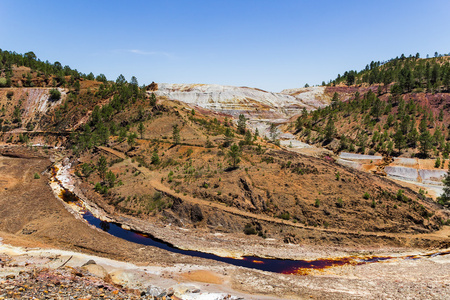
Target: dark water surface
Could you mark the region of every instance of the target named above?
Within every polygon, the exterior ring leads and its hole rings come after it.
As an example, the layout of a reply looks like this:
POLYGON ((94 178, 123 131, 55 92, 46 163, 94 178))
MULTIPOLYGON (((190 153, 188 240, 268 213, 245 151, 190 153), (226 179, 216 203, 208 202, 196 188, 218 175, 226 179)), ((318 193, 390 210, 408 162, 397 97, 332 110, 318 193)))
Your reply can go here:
MULTIPOLYGON (((337 266, 350 265, 360 265, 369 263, 373 263, 395 259, 418 259, 426 257, 431 257, 450 254, 450 251, 433 253, 432 254, 396 257, 385 256, 355 257, 354 256, 348 257, 328 259, 304 260, 272 259, 250 256, 246 256, 241 259, 227 257, 223 257, 208 253, 191 250, 185 250, 178 248, 171 244, 156 238, 148 234, 124 229, 118 223, 102 221, 84 208, 83 213, 83 218, 90 224, 112 235, 134 243, 156 247, 175 253, 219 261, 233 265, 266 271, 288 274, 296 274, 307 275, 308 271, 314 269, 319 270, 337 266)), ((64 189, 61 198, 65 201, 83 207, 81 200, 76 195, 69 191, 64 189)))

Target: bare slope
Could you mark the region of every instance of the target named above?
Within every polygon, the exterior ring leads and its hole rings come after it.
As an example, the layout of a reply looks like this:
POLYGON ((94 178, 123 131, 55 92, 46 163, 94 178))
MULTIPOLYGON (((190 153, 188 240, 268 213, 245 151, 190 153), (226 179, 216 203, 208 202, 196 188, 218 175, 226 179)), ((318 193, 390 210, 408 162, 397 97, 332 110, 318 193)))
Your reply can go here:
POLYGON ((269 92, 254 88, 227 86, 208 84, 177 84, 159 83, 159 88, 155 93, 160 96, 165 96, 169 99, 179 100, 192 105, 237 116, 242 113, 255 118, 266 119, 284 119, 300 113, 303 108, 310 110, 326 106, 329 102, 329 97, 325 96, 323 87, 314 87, 305 89, 287 90, 280 93, 269 92))

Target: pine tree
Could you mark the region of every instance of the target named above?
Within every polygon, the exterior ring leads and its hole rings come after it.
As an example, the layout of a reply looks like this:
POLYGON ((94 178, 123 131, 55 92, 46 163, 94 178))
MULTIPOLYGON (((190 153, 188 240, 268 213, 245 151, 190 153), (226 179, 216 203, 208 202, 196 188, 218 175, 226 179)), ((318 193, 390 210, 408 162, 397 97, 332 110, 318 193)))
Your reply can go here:
POLYGON ((258 128, 255 129, 254 137, 253 138, 255 142, 259 136, 259 132, 258 128))
POLYGON ((112 171, 108 171, 106 174, 106 180, 110 188, 113 188, 116 180, 116 176, 112 171))
POLYGON ((330 142, 332 140, 336 133, 336 129, 332 117, 329 117, 325 129, 325 140, 326 142, 330 142))
POLYGON ((395 133, 394 138, 395 147, 399 150, 397 151, 401 152, 401 150, 405 148, 406 145, 405 140, 405 135, 401 132, 403 131, 399 130, 395 133))
POLYGON ((444 205, 449 205, 450 203, 450 165, 447 173, 443 181, 444 185, 444 189, 443 187, 444 192, 439 198, 439 203, 443 204, 444 205))
POLYGON ((138 131, 140 135, 141 139, 143 139, 143 135, 145 128, 142 122, 140 122, 138 126, 138 131))
POLYGON ((413 148, 416 148, 417 144, 417 143, 419 136, 418 132, 416 128, 414 128, 409 132, 408 137, 408 141, 409 145, 413 148))
POLYGON ((133 147, 135 143, 135 140, 137 136, 134 132, 132 133, 131 133, 128 135, 127 142, 130 147, 133 147))
POLYGON ((279 133, 277 127, 274 123, 271 123, 269 130, 270 138, 272 142, 275 142, 277 140, 279 133))
POLYGON ((160 159, 158 153, 155 151, 154 151, 151 157, 151 160, 152 164, 157 165, 160 163, 160 159))
POLYGON ((240 162, 240 158, 241 152, 239 146, 235 144, 233 144, 230 148, 228 155, 230 158, 230 162, 229 160, 230 165, 234 168, 238 167, 237 166, 240 162))
POLYGON ((225 130, 224 134, 225 136, 225 140, 224 147, 228 147, 231 143, 233 141, 234 135, 233 131, 228 127, 225 130))
POLYGON ((156 97, 154 93, 153 92, 150 96, 150 104, 151 106, 155 106, 157 101, 156 97))
POLYGON ((246 122, 247 120, 243 114, 240 114, 239 117, 237 124, 237 128, 239 133, 243 135, 244 133, 245 135, 246 127, 246 122))
POLYGON ((251 145, 253 140, 252 135, 250 130, 247 130, 245 133, 244 138, 245 144, 250 145, 251 145))
POLYGON ((331 102, 332 107, 335 108, 336 108, 339 102, 339 96, 337 92, 336 91, 333 95, 331 102))
POLYGON ((173 128, 172 134, 174 143, 178 145, 180 142, 180 130, 178 126, 178 124, 174 124, 172 128, 173 128))
POLYGON ((427 119, 425 115, 424 115, 419 124, 419 129, 420 133, 422 133, 426 131, 427 131, 427 122, 426 118, 427 119))
POLYGON ((430 150, 432 146, 431 137, 430 132, 429 134, 428 130, 424 130, 426 131, 422 132, 419 138, 419 144, 420 142, 419 150, 421 155, 425 157, 427 157, 430 150))
POLYGON ((103 181, 105 178, 105 177, 107 169, 107 161, 105 157, 101 155, 97 163, 97 169, 100 177, 103 181))

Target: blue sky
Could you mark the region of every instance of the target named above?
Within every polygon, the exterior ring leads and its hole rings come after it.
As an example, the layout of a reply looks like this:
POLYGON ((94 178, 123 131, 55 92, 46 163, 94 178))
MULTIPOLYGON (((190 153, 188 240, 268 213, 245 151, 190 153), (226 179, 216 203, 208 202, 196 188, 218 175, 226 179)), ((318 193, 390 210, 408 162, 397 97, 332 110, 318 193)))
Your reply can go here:
POLYGON ((424 57, 429 54, 450 52, 449 16, 450 1, 302 1, 228 0, 194 1, 33 1, 1 0, 0 5, 0 49, 21 52, 33 51, 42 60, 57 61, 83 72, 103 73, 110 79, 115 80, 120 73, 129 80, 134 74, 141 84, 148 84, 152 81, 176 83, 211 83, 255 87, 275 92, 287 88, 303 87, 306 82, 312 85, 335 78, 337 74, 352 69, 360 70, 373 60, 384 60, 404 54, 409 55, 418 52, 424 57))

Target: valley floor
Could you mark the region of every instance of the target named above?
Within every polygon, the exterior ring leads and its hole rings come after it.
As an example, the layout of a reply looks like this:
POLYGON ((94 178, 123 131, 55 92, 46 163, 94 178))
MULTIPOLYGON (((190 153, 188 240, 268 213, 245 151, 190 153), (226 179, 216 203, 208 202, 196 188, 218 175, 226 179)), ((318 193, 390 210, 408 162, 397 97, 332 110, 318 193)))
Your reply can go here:
MULTIPOLYGON (((232 266, 219 262, 177 254, 153 247, 127 242, 95 228, 68 212, 61 201, 56 198, 48 184, 48 178, 44 172, 51 162, 42 155, 27 156, 25 152, 12 157, 0 156, 0 236, 2 240, 0 247, 0 299, 19 298, 31 289, 57 295, 60 289, 59 285, 64 286, 61 295, 75 295, 77 288, 85 291, 77 296, 104 296, 114 298, 136 298, 144 292, 148 295, 160 296, 164 292, 182 299, 222 299, 226 297, 250 299, 302 299, 306 298, 323 299, 389 298, 394 299, 442 299, 450 295, 450 255, 434 256, 418 259, 394 259, 384 262, 361 265, 350 265, 310 271, 306 276, 273 273, 232 266), (95 260, 95 266, 82 266, 90 260, 95 260), (42 174, 39 179, 34 179, 34 173, 42 174)), ((338 257, 366 253, 399 257, 404 255, 426 253, 424 250, 386 247, 340 247, 292 245, 260 239, 261 245, 254 244, 255 248, 264 246, 264 242, 272 245, 273 249, 278 249, 278 257, 316 258, 323 257, 338 257)), ((221 244, 246 244, 252 246, 254 241, 245 236, 222 235, 221 244)), ((176 229, 160 227, 161 232, 166 232, 167 236, 179 236, 176 229)), ((196 244, 202 239, 186 233, 183 238, 196 244)), ((438 234, 449 235, 447 228, 438 234)), ((449 237, 441 236, 443 240, 449 237)))

